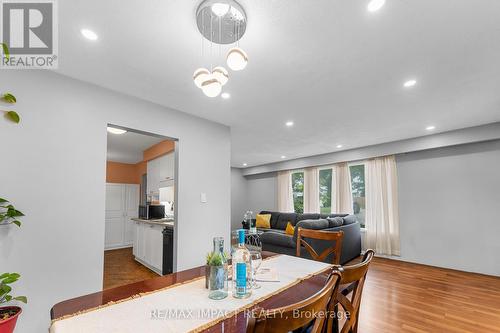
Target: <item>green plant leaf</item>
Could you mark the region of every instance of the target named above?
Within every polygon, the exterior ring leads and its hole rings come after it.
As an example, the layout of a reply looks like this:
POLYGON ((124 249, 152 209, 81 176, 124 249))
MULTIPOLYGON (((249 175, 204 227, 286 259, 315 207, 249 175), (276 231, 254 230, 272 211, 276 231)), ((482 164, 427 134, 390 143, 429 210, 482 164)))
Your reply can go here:
POLYGON ((25 215, 21 212, 12 207, 8 207, 7 214, 7 216, 12 217, 20 217, 25 215))
POLYGON ((0 295, 8 294, 12 289, 10 286, 6 285, 2 285, 0 289, 0 295))
POLYGON ((8 200, 1 198, 0 199, 0 203, 5 203, 10 202, 8 200))
POLYGON ((21 222, 19 220, 15 220, 13 221, 11 222, 19 227, 21 227, 21 222))
POLYGON ((9 302, 12 298, 12 296, 8 295, 6 295, 5 298, 5 302, 9 302))
POLYGON ((13 104, 17 102, 17 100, 15 96, 10 93, 5 93, 2 97, 2 98, 5 102, 13 104))
POLYGON ((0 280, 10 275, 8 274, 10 273, 2 273, 4 274, 0 275, 0 280))
POLYGON ((26 305, 27 301, 27 297, 25 296, 18 296, 16 297, 15 297, 12 299, 25 303, 26 305))
POLYGON ((10 284, 16 282, 18 279, 18 277, 14 277, 10 276, 2 280, 2 283, 5 284, 10 284))
POLYGON ((3 52, 6 58, 9 59, 10 57, 10 52, 7 45, 5 43, 1 43, 2 45, 3 52))
POLYGON ((8 111, 6 114, 7 118, 13 122, 15 123, 19 123, 20 121, 20 116, 14 111, 8 111))

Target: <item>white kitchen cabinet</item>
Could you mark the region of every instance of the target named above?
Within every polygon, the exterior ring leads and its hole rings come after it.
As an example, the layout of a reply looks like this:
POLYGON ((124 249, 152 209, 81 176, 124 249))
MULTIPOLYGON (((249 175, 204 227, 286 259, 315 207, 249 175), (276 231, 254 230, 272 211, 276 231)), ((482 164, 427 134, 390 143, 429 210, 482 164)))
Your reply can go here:
POLYGON ((132 219, 138 217, 139 194, 139 185, 133 184, 122 184, 106 183, 105 218, 105 249, 109 249, 127 247, 133 244, 134 235, 134 231, 132 219))
POLYGON ((133 252, 135 257, 138 261, 159 274, 161 274, 163 265, 163 232, 164 226, 152 224, 144 222, 135 222, 136 231, 134 241, 134 247, 133 252))
POLYGON ((155 193, 156 195, 159 191, 159 188, 173 185, 173 181, 175 177, 175 157, 174 152, 172 152, 147 162, 147 192, 151 194, 155 193))

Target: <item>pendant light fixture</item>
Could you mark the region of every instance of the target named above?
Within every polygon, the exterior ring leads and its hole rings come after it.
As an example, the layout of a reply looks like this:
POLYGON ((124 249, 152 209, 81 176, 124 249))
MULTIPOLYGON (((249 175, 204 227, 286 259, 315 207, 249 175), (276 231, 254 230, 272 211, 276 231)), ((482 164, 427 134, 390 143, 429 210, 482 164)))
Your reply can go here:
MULTIPOLYGON (((202 36, 202 57, 203 59, 204 37, 210 41, 210 63, 213 64, 213 56, 212 51, 214 42, 219 45, 219 56, 221 56, 221 45, 234 44, 234 47, 230 49, 225 59, 228 66, 231 70, 238 71, 244 69, 248 62, 248 56, 239 46, 239 41, 245 32, 247 22, 246 15, 242 7, 235 0, 204 0, 199 6, 196 13, 197 26, 202 36)), ((222 87, 229 82, 229 72, 222 66, 218 65, 214 67, 210 64, 210 70, 204 67, 199 68, 194 72, 193 77, 195 85, 201 89, 207 97, 217 97, 222 91, 222 87)))
POLYGON ((246 53, 241 48, 237 47, 229 50, 226 60, 229 68, 235 71, 239 71, 244 69, 247 65, 248 61, 248 57, 246 53))

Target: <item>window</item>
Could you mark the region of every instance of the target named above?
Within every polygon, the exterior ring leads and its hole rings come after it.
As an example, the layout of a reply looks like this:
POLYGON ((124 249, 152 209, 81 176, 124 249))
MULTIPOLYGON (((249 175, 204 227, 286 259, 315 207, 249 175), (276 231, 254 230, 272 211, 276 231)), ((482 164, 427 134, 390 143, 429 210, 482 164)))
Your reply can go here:
POLYGON ((365 192, 365 168, 364 164, 354 164, 349 166, 351 182, 352 193, 353 199, 353 208, 354 214, 357 218, 362 228, 366 227, 365 226, 365 211, 366 207, 365 192))
POLYGON ((293 173, 292 174, 292 183, 293 199, 294 209, 295 213, 299 213, 302 214, 304 210, 304 173, 302 172, 295 172, 293 173))
POLYGON ((319 194, 320 214, 330 214, 332 205, 332 169, 323 169, 319 171, 319 194))

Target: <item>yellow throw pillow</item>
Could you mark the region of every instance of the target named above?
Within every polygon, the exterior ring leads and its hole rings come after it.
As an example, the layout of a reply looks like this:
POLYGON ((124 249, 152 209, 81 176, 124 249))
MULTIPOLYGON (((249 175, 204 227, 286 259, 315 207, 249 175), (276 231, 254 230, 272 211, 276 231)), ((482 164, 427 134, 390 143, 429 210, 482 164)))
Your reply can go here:
POLYGON ((256 217, 256 227, 259 228, 265 229, 269 229, 271 228, 270 224, 271 214, 257 214, 256 217))
POLYGON ((286 228, 285 233, 289 235, 294 235, 294 231, 295 227, 290 223, 292 222, 288 222, 286 228))

